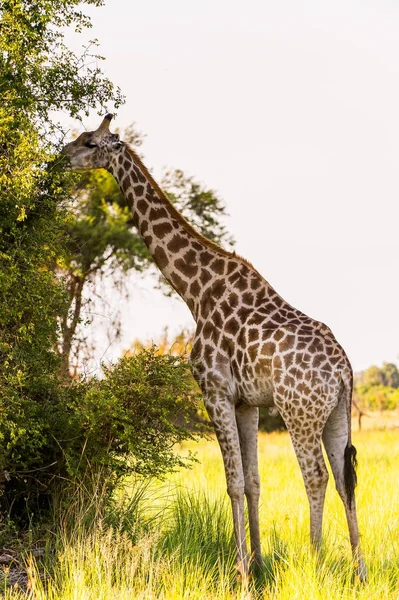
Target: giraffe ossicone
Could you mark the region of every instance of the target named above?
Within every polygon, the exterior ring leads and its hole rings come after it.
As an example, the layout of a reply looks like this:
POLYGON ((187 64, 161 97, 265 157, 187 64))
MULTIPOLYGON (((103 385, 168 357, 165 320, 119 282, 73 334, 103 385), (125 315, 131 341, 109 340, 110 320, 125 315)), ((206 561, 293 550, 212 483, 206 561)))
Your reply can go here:
POLYGON ((244 516, 244 494, 247 499, 252 558, 256 565, 262 564, 259 528, 259 502, 260 488, 257 444, 259 407, 264 406, 279 411, 287 426, 302 473, 310 508, 310 534, 313 545, 318 548, 321 542, 323 508, 328 475, 322 451, 322 441, 345 509, 353 555, 359 579, 365 580, 367 576, 360 546, 354 492, 356 483, 355 462, 356 451, 351 442, 351 410, 353 374, 348 358, 328 327, 289 305, 247 261, 207 240, 190 225, 169 201, 135 152, 108 129, 113 115, 107 115, 96 131, 83 133, 63 149, 73 170, 105 168, 113 175, 132 210, 134 222, 160 270, 188 306, 197 325, 191 356, 193 373, 203 392, 205 404, 217 436, 224 462, 228 493, 231 499, 238 566, 245 577, 249 567, 244 516))

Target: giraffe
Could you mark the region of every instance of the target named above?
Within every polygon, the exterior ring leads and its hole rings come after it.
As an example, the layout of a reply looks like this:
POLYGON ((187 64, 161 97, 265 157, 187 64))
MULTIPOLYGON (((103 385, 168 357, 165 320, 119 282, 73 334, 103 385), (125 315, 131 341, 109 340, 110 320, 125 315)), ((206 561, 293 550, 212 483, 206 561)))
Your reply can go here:
POLYGON ((205 404, 222 453, 228 493, 231 501, 238 568, 245 578, 252 560, 257 567, 262 565, 259 525, 259 507, 260 485, 257 447, 259 407, 269 407, 281 414, 291 438, 303 478, 309 504, 311 542, 316 550, 321 542, 323 510, 328 474, 322 451, 323 442, 339 494, 344 506, 356 572, 361 580, 366 580, 367 575, 360 545, 354 493, 356 482, 356 450, 351 441, 351 412, 353 373, 348 358, 328 327, 289 305, 256 270, 249 262, 234 253, 228 252, 199 234, 172 205, 135 152, 108 129, 113 115, 107 114, 96 131, 83 133, 75 140, 64 147, 63 152, 72 170, 104 168, 113 175, 132 210, 133 220, 159 269, 188 306, 196 323, 196 330, 190 359, 193 373, 203 392, 205 404), (244 517, 244 495, 247 501, 251 548, 251 559, 248 555, 244 517))

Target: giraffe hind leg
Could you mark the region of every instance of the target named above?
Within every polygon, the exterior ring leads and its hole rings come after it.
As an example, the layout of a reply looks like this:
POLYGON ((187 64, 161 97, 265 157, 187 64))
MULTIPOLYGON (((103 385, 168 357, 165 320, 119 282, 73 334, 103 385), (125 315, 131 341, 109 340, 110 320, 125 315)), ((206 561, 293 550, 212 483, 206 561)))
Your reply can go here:
POLYGON ((361 581, 367 581, 367 574, 361 550, 354 494, 354 488, 356 484, 355 461, 356 452, 353 446, 348 446, 348 424, 347 411, 344 400, 341 398, 338 404, 331 413, 327 420, 323 433, 323 441, 333 474, 337 491, 343 503, 345 510, 353 556, 356 567, 357 573, 361 581))
POLYGON ((308 499, 310 514, 310 533, 311 541, 315 549, 319 548, 321 544, 322 532, 322 525, 324 505, 326 489, 329 478, 323 455, 321 443, 321 432, 314 431, 313 436, 309 439, 303 436, 300 428, 296 429, 295 422, 285 418, 286 423, 301 470, 308 499))

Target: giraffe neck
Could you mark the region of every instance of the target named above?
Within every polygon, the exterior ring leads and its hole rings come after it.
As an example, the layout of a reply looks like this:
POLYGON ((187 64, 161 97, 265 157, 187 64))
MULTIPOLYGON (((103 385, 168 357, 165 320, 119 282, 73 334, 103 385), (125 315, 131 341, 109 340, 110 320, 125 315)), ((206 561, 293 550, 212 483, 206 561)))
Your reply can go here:
POLYGON ((115 156, 109 168, 109 172, 113 175, 132 210, 134 223, 144 240, 151 255, 164 276, 189 307, 195 319, 197 319, 202 296, 211 285, 214 278, 219 278, 225 274, 226 259, 232 255, 208 240, 195 231, 173 206, 159 187, 134 151, 124 145, 119 155, 115 156))

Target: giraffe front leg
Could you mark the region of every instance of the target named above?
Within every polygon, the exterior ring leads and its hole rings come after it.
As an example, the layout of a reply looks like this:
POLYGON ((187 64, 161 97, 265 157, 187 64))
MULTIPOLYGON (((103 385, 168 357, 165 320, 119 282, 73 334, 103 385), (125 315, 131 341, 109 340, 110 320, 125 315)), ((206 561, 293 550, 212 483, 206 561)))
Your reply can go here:
POLYGON ((244 493, 245 485, 242 461, 240 449, 240 442, 236 422, 234 406, 226 399, 221 400, 214 397, 212 399, 204 402, 215 431, 222 455, 224 464, 227 486, 227 491, 230 497, 233 516, 234 532, 237 555, 237 568, 245 580, 248 573, 248 556, 245 527, 244 498, 244 493))
POLYGON ((251 555, 257 567, 263 567, 263 560, 261 550, 259 520, 260 479, 258 469, 258 434, 259 408, 252 406, 245 405, 241 408, 236 410, 236 419, 240 441, 241 454, 243 466, 245 485, 245 494, 247 499, 251 544, 251 555))

